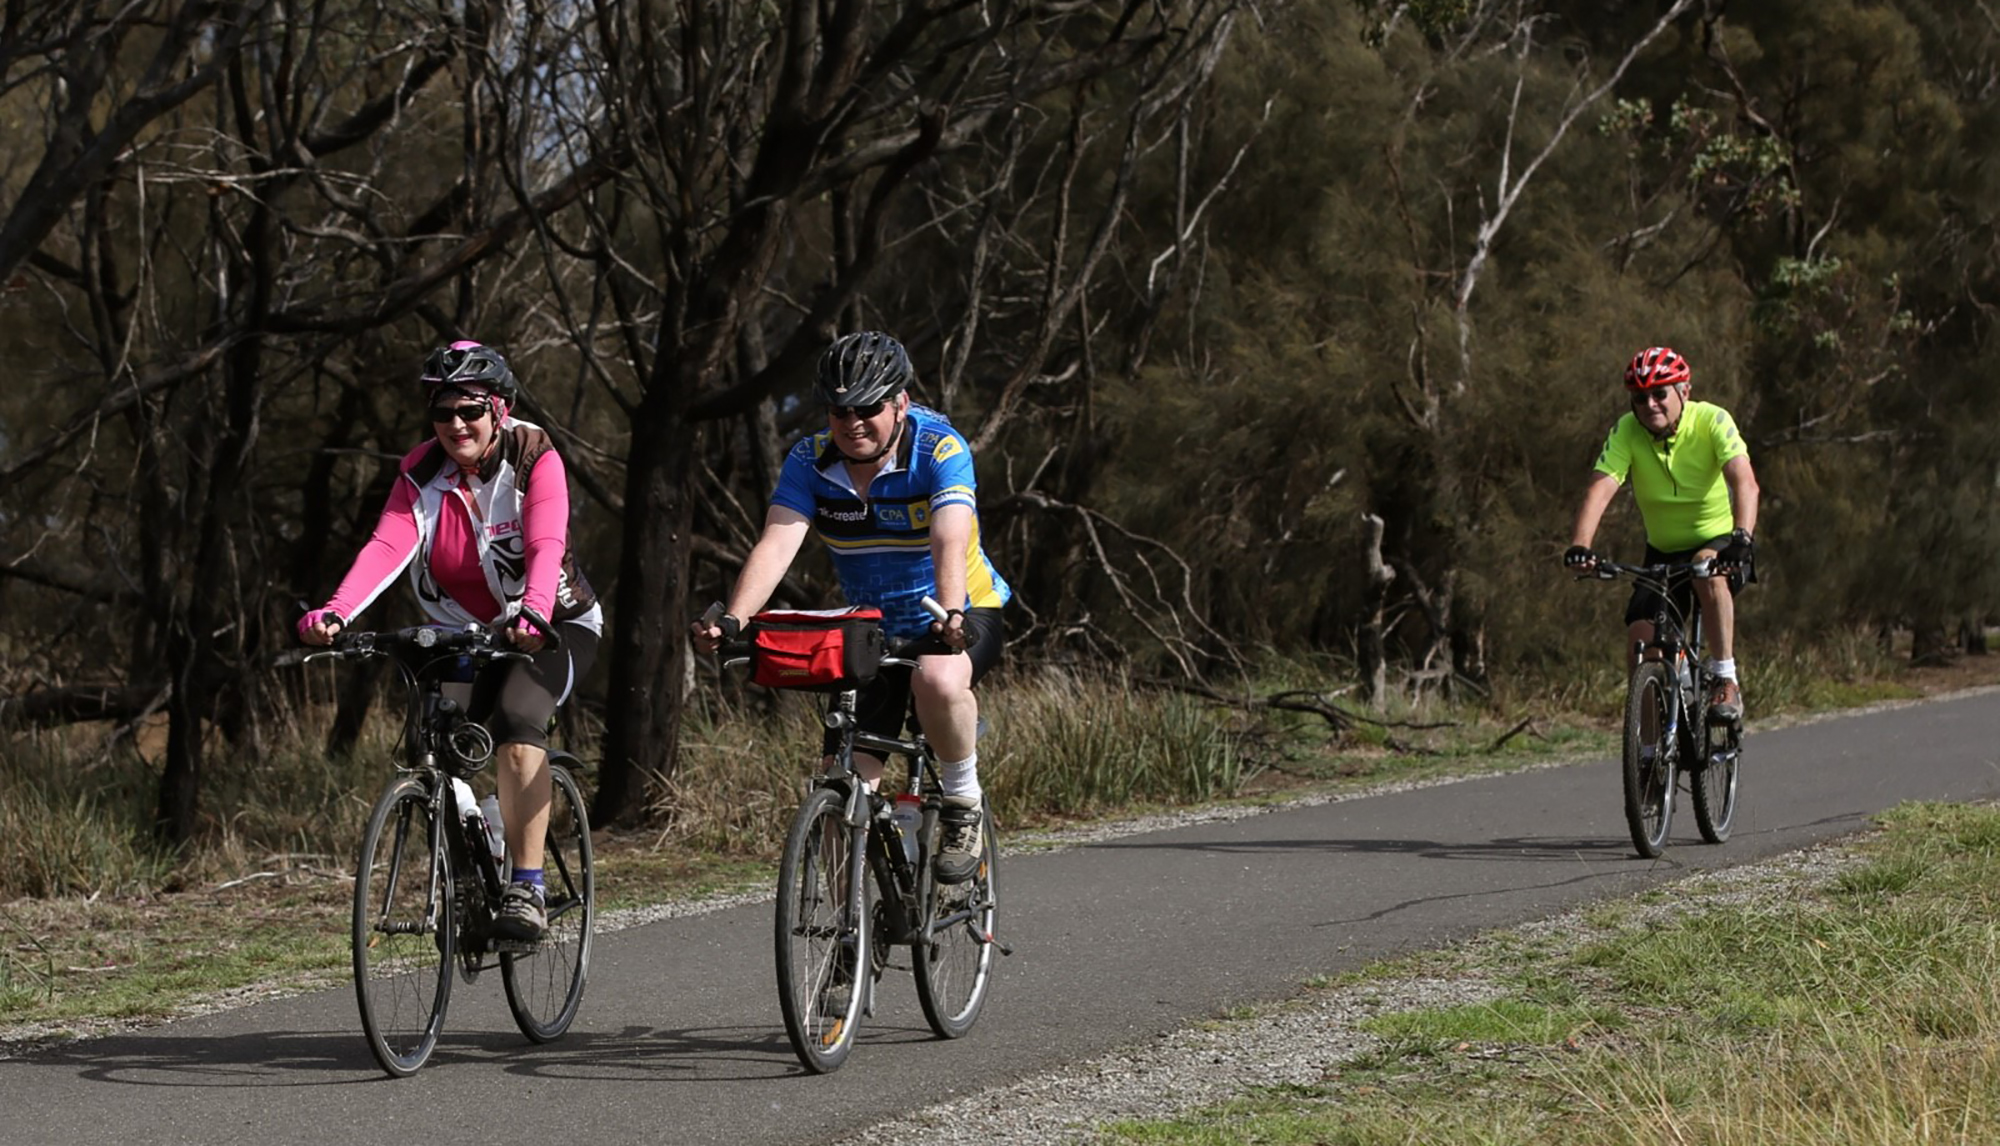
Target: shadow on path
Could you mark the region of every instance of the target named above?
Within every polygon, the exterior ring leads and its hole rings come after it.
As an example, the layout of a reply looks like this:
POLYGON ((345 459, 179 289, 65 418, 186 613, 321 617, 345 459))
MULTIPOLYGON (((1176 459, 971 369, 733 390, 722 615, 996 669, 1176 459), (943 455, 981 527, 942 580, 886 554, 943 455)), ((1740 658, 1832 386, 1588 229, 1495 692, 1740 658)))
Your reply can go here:
MULTIPOLYGON (((635 1025, 608 1032, 574 1031, 554 1043, 536 1046, 512 1031, 446 1032, 418 1080, 463 1064, 498 1067, 512 1074, 542 1078, 656 1082, 772 1079, 808 1075, 797 1061, 781 1028, 710 1027, 656 1028, 635 1025)), ((372 1081, 393 1081, 377 1067, 358 1030, 193 1036, 169 1033, 116 1036, 48 1047, 20 1055, 12 1061, 73 1068, 77 1078, 135 1086, 249 1088, 344 1085, 372 1081)), ((880 1026, 864 1027, 858 1043, 881 1045, 927 1041, 934 1037, 927 1028, 880 1026)))

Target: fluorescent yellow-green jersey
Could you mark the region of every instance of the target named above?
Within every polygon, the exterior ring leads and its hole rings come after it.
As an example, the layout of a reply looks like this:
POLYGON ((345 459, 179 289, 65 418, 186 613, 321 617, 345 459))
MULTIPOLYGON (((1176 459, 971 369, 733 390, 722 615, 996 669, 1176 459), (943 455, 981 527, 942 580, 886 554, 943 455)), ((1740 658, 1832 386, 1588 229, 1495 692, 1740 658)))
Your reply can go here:
POLYGON ((1664 552, 1684 551, 1731 532, 1734 521, 1723 468, 1731 459, 1748 455, 1746 446, 1731 415, 1720 406, 1698 401, 1687 402, 1674 435, 1658 440, 1642 426, 1634 415, 1627 413, 1613 426, 1594 468, 1624 483, 1629 480, 1643 519, 1649 544, 1664 552))

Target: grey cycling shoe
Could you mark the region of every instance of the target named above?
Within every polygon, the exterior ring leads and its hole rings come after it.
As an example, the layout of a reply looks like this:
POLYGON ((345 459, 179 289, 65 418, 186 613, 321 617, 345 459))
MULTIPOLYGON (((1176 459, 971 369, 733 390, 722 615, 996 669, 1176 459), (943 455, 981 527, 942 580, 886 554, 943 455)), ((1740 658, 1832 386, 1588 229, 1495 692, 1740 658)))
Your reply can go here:
POLYGON ((933 872, 938 883, 953 885, 963 883, 972 878, 980 866, 983 849, 983 818, 981 801, 977 798, 949 797, 942 798, 939 816, 941 839, 940 850, 934 861, 933 872))
POLYGON ((494 922, 494 933, 499 938, 524 942, 539 942, 547 933, 545 897, 542 887, 522 882, 512 882, 503 892, 500 906, 494 922))

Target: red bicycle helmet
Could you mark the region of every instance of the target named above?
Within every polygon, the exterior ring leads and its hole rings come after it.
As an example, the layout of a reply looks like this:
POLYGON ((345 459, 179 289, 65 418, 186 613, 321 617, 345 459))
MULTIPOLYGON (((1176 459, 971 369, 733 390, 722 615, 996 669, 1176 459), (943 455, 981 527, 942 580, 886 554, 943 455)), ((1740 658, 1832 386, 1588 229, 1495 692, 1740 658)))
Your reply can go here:
POLYGON ((1691 377, 1691 368, 1684 357, 1669 347, 1649 347, 1633 357, 1625 372, 1624 381, 1627 390, 1642 391, 1659 387, 1689 384, 1691 377))

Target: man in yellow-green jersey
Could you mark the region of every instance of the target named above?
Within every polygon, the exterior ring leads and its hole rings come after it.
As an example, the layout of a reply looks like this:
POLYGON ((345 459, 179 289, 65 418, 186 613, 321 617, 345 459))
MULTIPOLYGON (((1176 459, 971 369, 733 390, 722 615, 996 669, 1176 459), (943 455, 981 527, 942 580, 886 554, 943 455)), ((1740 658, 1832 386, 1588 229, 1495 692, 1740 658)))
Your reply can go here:
MULTIPOLYGON (((1710 700, 1711 718, 1734 723, 1742 720, 1742 701, 1734 652, 1734 594, 1755 578, 1753 536, 1757 522, 1759 489, 1745 444, 1730 414, 1719 405, 1689 400, 1691 370, 1685 358, 1668 347, 1651 347, 1636 354, 1624 374, 1632 408, 1610 431, 1578 510, 1564 564, 1576 569, 1591 569, 1599 558, 1590 548, 1603 515, 1621 485, 1629 479, 1648 535, 1645 564, 1714 560, 1719 567, 1716 576, 1696 579, 1693 588, 1710 641, 1709 675, 1717 682, 1710 700)), ((1628 650, 1652 640, 1659 595, 1651 587, 1637 586, 1627 607, 1628 650)))

